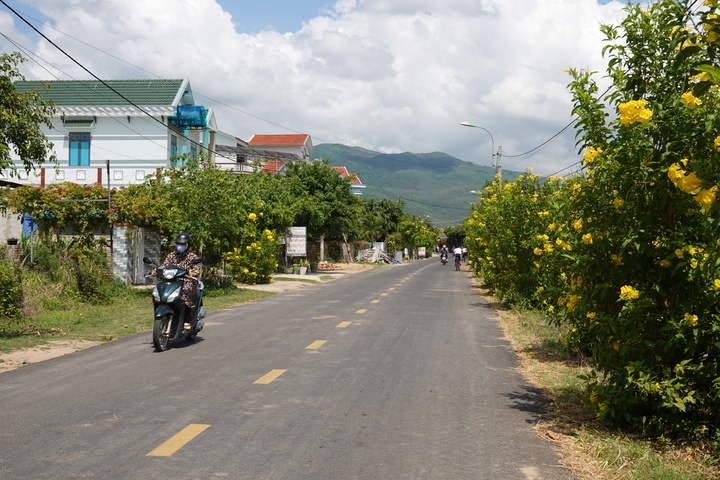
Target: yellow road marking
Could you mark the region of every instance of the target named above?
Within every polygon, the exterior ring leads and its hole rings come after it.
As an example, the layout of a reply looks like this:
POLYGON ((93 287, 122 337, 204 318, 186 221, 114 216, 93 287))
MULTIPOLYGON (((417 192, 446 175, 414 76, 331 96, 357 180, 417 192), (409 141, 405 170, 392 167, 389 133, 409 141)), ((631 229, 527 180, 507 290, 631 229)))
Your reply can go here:
POLYGON ((307 345, 306 349, 317 349, 319 348, 327 342, 326 340, 317 340, 308 346, 307 345))
POLYGON ((205 430, 212 425, 206 424, 190 424, 182 430, 146 455, 149 456, 171 456, 177 451, 205 430))
POLYGON ((379 295, 383 296, 387 296, 389 294, 387 293, 382 293, 379 295))
POLYGON ((346 321, 339 323, 337 326, 337 328, 345 328, 351 324, 351 322, 347 321, 346 321))
POLYGON ((360 309, 355 312, 355 313, 360 314, 366 313, 367 309, 360 309))
POLYGON ((373 300, 369 303, 374 304, 379 303, 379 300, 373 300))
POLYGON ((326 319, 333 318, 336 316, 332 315, 326 315, 322 316, 312 317, 313 320, 321 320, 326 319))
POLYGON ((394 289, 396 288, 392 287, 388 289, 391 291, 396 290, 394 289))
POLYGON ((287 371, 288 370, 282 369, 274 369, 269 372, 254 382, 252 384, 261 384, 265 385, 270 383, 287 371))

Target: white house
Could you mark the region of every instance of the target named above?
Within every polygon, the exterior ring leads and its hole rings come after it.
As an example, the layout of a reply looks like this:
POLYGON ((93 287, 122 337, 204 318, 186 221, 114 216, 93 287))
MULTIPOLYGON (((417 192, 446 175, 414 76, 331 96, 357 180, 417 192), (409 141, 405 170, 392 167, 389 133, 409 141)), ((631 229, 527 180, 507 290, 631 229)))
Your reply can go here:
POLYGON ((0 171, 0 180, 8 180, 17 183, 43 186, 68 181, 80 184, 98 183, 118 187, 144 182, 144 177, 170 165, 171 157, 187 153, 194 156, 210 145, 217 130, 213 111, 195 104, 191 87, 187 79, 155 80, 130 80, 28 81, 15 83, 18 91, 33 89, 54 103, 57 111, 52 120, 52 128, 43 127, 45 134, 54 145, 54 151, 59 163, 57 170, 49 164, 28 175, 22 172, 20 179, 10 179, 6 172, 0 171))

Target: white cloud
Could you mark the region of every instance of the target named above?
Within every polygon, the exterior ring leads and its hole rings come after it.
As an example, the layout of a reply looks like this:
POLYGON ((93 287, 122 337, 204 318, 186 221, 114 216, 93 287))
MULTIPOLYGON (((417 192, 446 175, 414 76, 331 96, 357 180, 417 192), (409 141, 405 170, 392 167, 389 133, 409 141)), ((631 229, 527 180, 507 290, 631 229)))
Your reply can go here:
MULTIPOLYGON (((566 89, 568 67, 586 67, 604 72, 599 23, 616 23, 622 16, 622 3, 599 5, 593 0, 339 0, 331 13, 307 20, 301 31, 285 34, 269 31, 252 35, 236 32, 231 17, 213 0, 25 0, 49 18, 53 27, 116 57, 165 78, 189 78, 196 92, 235 108, 229 108, 196 95, 196 99, 217 110, 220 129, 246 139, 256 133, 296 131, 311 134, 316 143, 331 142, 346 143, 385 152, 420 152, 443 151, 460 158, 489 165, 490 139, 484 132, 460 127, 459 122, 468 119, 488 129, 507 155, 523 153, 548 139, 570 121, 571 98, 566 89)), ((46 27, 42 31, 100 78, 144 78, 150 75, 46 27)), ((540 173, 551 174, 577 160, 572 129, 545 148, 513 168, 521 170, 526 163, 540 173)), ((35 39, 34 51, 57 67, 60 78, 88 78, 85 73, 45 41, 35 39)), ((36 67, 28 69, 28 77, 50 78, 46 71, 36 67)), ((0 11, 0 24, 5 32, 9 17, 0 11)), ((15 49, 6 42, 1 43, 3 50, 15 49)))

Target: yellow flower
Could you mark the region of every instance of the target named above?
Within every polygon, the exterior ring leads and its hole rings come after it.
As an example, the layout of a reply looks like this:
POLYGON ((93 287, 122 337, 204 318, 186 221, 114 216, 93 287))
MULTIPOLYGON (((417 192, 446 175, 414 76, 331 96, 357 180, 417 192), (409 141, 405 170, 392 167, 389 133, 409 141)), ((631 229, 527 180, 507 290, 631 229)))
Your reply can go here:
POLYGON ((587 318, 592 319, 596 318, 596 313, 594 312, 588 312, 586 315, 587 318))
POLYGON ((629 285, 621 286, 620 295, 620 299, 627 301, 627 300, 636 299, 639 297, 639 291, 629 285))
POLYGON ((668 172, 668 176, 673 183, 677 184, 685 175, 685 171, 681 168, 679 164, 675 163, 669 167, 668 172))
POLYGON ((582 236, 582 238, 583 242, 586 244, 592 244, 593 242, 592 235, 589 233, 588 233, 582 236))
POLYGON ((615 198, 613 202, 613 206, 617 209, 621 208, 624 204, 624 200, 619 198, 615 198))
POLYGON ((679 259, 683 258, 684 254, 683 249, 676 249, 674 253, 679 259))
POLYGON ((669 260, 665 259, 664 259, 660 261, 660 266, 664 268, 667 268, 671 266, 672 264, 669 260))
POLYGON ((714 147, 716 151, 720 152, 720 136, 719 136, 714 139, 714 147))
POLYGON ((257 219, 257 215, 256 214, 251 212, 248 216, 248 219, 252 221, 255 221, 257 219))
POLYGON ((699 203, 700 203, 706 212, 709 211, 712 206, 716 201, 716 195, 718 188, 717 186, 714 186, 710 189, 703 189, 693 198, 699 203))
POLYGON ((589 398, 590 401, 594 403, 597 401, 598 397, 598 392, 594 390, 592 390, 590 395, 589 398))
POLYGON ((603 411, 607 409, 607 405, 604 403, 599 403, 598 405, 598 409, 601 411, 603 411))
POLYGON ((558 226, 554 223, 552 223, 548 225, 548 229, 552 231, 554 231, 557 227, 558 226))
POLYGON ((586 164, 592 164, 594 160, 602 151, 601 149, 597 149, 593 147, 588 147, 583 157, 586 164))
POLYGON ((702 180, 698 178, 694 172, 692 172, 685 176, 680 180, 676 184, 680 189, 686 193, 692 193, 698 189, 702 186, 702 180))
POLYGON ((552 305, 548 307, 548 311, 549 313, 553 313, 554 311, 554 305, 553 307, 552 305))
POLYGON ((689 325, 694 326, 698 323, 698 319, 697 315, 689 314, 690 313, 685 313, 684 315, 684 319, 689 325))
POLYGON ((536 256, 538 256, 542 255, 543 252, 544 251, 539 248, 535 248, 533 252, 536 256))
POLYGON ((554 249, 553 250, 553 245, 550 243, 546 243, 545 245, 544 243, 544 248, 545 252, 552 253, 554 249))
POLYGON ((693 109, 697 106, 702 104, 701 100, 694 96, 692 92, 684 92, 681 97, 683 102, 689 109, 693 109))
POLYGON ((582 219, 579 219, 572 223, 575 230, 579 233, 581 232, 583 227, 583 223, 582 219))
POLYGON ((614 350, 618 351, 620 347, 620 341, 615 341, 612 346, 614 350))
POLYGON ((720 290, 720 279, 715 279, 713 283, 713 286, 714 290, 720 290))
POLYGON ((618 105, 618 111, 620 115, 620 120, 623 125, 627 126, 633 123, 646 123, 650 121, 653 115, 652 111, 646 108, 647 102, 646 100, 636 100, 632 101, 626 102, 618 105))
POLYGON ((614 254, 613 253, 610 257, 611 261, 617 266, 621 266, 624 264, 622 260, 618 255, 614 254))

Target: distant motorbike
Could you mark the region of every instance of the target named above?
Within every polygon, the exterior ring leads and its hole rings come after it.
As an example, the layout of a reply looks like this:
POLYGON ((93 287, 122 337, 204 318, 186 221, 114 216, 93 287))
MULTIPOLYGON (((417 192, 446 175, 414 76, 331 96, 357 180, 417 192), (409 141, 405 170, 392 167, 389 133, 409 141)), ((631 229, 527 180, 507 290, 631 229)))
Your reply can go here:
POLYGON ((446 253, 441 253, 441 258, 440 256, 441 262, 444 265, 448 263, 448 254, 446 253))
MULTIPOLYGON (((205 310, 202 299, 205 289, 203 282, 190 276, 188 270, 175 266, 170 265, 162 268, 156 268, 155 275, 159 280, 152 292, 154 308, 153 344, 156 351, 161 352, 166 350, 170 341, 184 336, 187 341, 192 341, 203 328, 204 324, 205 310), (194 319, 190 319, 192 310, 186 306, 182 298, 183 278, 189 278, 198 283, 197 293, 193 299, 194 310, 196 314, 194 319), (183 328, 186 322, 191 324, 189 329, 183 328)), ((157 263, 148 257, 143 257, 143 263, 157 265, 157 263)), ((192 260, 191 264, 197 264, 203 261, 199 257, 192 260)))

